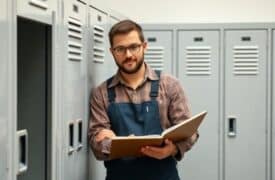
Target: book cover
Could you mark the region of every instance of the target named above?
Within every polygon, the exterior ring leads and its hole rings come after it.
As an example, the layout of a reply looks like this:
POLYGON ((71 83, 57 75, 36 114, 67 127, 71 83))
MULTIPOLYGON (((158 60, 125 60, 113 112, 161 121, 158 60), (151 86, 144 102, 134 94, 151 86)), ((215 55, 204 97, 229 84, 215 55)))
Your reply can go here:
POLYGON ((190 118, 185 120, 180 123, 173 126, 163 131, 161 135, 156 135, 134 136, 117 136, 112 138, 111 151, 109 158, 112 159, 120 158, 125 157, 138 157, 143 155, 140 151, 142 147, 147 146, 161 146, 163 143, 165 139, 169 139, 175 142, 191 137, 197 130, 207 113, 208 112, 204 111, 200 113, 195 115, 190 118))

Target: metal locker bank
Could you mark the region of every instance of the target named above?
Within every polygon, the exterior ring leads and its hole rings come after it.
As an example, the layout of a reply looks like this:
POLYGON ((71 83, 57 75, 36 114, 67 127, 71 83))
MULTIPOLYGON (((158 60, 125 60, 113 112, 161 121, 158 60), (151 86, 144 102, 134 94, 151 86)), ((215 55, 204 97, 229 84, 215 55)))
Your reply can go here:
MULTIPOLYGON (((95 0, 0 0, 0 7, 0 180, 104 180, 106 172, 102 161, 96 160, 89 146, 87 135, 89 116, 89 101, 91 90, 115 73, 117 68, 109 49, 108 33, 113 24, 127 17, 95 0)), ((181 179, 203 180, 275 180, 275 127, 274 123, 275 111, 275 74, 275 22, 258 23, 191 23, 141 24, 149 47, 144 55, 145 60, 152 68, 176 76, 186 92, 193 114, 206 109, 209 113, 199 129, 200 136, 199 140, 177 165, 181 179)))
MULTIPOLYGON (((273 93, 274 85, 274 76, 273 72, 274 66, 274 27, 275 23, 220 23, 206 24, 208 23, 196 24, 144 24, 145 31, 154 31, 161 32, 170 30, 173 34, 172 44, 176 47, 172 55, 175 59, 172 68, 185 89, 191 105, 192 112, 195 113, 204 109, 208 110, 208 115, 199 130, 200 135, 200 139, 190 152, 187 152, 183 160, 178 165, 178 169, 181 177, 194 180, 207 179, 227 180, 260 179, 270 180, 274 178, 274 132, 273 118, 274 114, 274 97, 273 93), (197 166, 204 167, 197 171, 197 166)), ((159 46, 164 46, 168 43, 164 43, 159 46)))

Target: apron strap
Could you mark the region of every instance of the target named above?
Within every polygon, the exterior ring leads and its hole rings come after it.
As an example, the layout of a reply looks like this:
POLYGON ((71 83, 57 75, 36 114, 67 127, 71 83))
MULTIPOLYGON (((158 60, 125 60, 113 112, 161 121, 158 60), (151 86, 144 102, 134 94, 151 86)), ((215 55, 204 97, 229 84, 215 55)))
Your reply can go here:
POLYGON ((158 95, 159 85, 161 71, 157 70, 155 70, 156 73, 159 78, 159 80, 156 80, 152 81, 151 86, 151 90, 150 95, 151 99, 155 100, 158 95))
POLYGON ((107 82, 107 87, 108 97, 109 103, 115 102, 115 98, 116 96, 115 92, 114 87, 112 87, 108 88, 111 83, 113 79, 113 77, 112 77, 108 79, 107 82))

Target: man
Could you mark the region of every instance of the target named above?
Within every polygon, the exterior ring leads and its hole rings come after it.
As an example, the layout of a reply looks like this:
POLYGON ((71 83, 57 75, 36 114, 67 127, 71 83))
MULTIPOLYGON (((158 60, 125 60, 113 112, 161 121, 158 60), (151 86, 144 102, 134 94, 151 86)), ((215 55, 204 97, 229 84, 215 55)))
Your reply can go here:
POLYGON ((106 161, 104 163, 107 170, 106 180, 131 180, 135 179, 140 180, 178 180, 179 178, 176 166, 176 160, 181 160, 185 152, 189 150, 196 141, 198 137, 197 133, 185 141, 174 143, 168 139, 165 140, 165 144, 161 147, 144 147, 140 150, 145 156, 140 158, 128 157, 112 160, 108 160, 108 156, 111 144, 110 138, 114 136, 160 134, 163 130, 184 120, 190 117, 190 111, 185 94, 178 80, 170 75, 158 72, 151 69, 144 61, 144 53, 147 47, 141 27, 131 20, 124 20, 114 25, 109 33, 110 50, 118 67, 117 73, 94 90, 91 99, 91 113, 89 129, 89 138, 92 149, 97 159, 106 161))

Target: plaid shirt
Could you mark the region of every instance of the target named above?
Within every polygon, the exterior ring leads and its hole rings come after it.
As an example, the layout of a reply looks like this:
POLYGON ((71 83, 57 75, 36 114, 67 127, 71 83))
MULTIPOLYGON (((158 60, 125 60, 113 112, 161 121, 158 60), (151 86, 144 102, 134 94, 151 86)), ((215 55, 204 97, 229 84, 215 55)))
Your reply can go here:
MULTIPOLYGON (((160 123, 163 129, 167 129, 171 126, 183 121, 191 116, 190 110, 187 98, 183 89, 178 80, 174 77, 168 74, 162 73, 160 78, 159 87, 159 93, 157 99, 159 107, 160 117, 160 123)), ((107 90, 107 83, 106 81, 93 90, 90 102, 90 120, 88 134, 91 147, 97 159, 104 160, 108 158, 106 155, 110 148, 111 143, 107 140, 101 143, 95 143, 95 137, 99 131, 105 128, 110 129, 112 128, 109 118, 107 114, 107 109, 109 104, 107 90)), ((126 84, 121 77, 119 71, 115 74, 109 87, 115 87, 116 98, 115 99, 116 102, 126 102, 139 103, 150 100, 151 80, 155 80, 159 78, 153 69, 151 69, 146 63, 146 70, 144 80, 136 89, 133 89, 126 84)), ((199 135, 195 135, 190 138, 184 141, 176 143, 179 152, 176 156, 177 161, 181 159, 186 151, 190 150, 193 145, 196 141, 199 135)))

